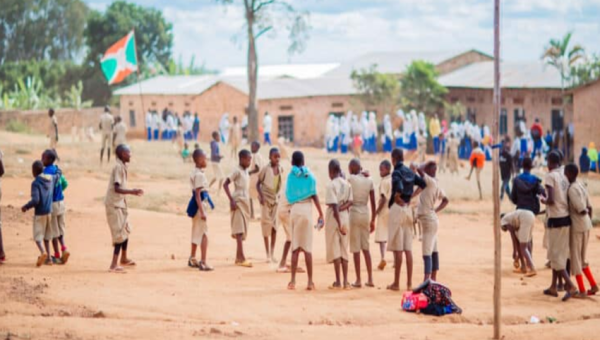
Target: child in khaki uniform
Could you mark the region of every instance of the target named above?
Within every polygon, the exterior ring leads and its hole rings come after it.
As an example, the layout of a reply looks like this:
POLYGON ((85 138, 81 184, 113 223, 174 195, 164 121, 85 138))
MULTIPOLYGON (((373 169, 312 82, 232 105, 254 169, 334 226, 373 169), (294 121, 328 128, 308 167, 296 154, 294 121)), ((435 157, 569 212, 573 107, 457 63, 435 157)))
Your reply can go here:
POLYGON ((249 181, 248 167, 250 166, 252 156, 248 150, 243 149, 238 153, 239 162, 239 166, 234 169, 232 173, 225 181, 223 185, 224 190, 230 202, 231 214, 231 232, 232 238, 236 239, 237 244, 235 265, 245 267, 252 267, 252 263, 246 260, 243 250, 243 241, 246 239, 249 223, 250 214, 249 181), (234 186, 234 190, 231 194, 229 186, 232 182, 234 186))
POLYGON ((55 111, 53 109, 49 109, 48 114, 50 121, 48 132, 48 136, 50 141, 49 146, 49 148, 55 151, 58 141, 59 137, 58 136, 58 124, 57 119, 55 115, 55 111))
POLYGON ((143 196, 143 190, 139 189, 127 189, 127 165, 130 161, 131 155, 131 151, 127 145, 119 145, 115 151, 116 159, 115 165, 111 173, 105 199, 105 204, 107 220, 111 233, 114 249, 113 256, 109 271, 116 273, 124 272, 123 266, 133 266, 137 263, 127 257, 128 239, 131 232, 131 227, 128 222, 128 211, 125 196, 128 195, 143 196), (121 266, 118 265, 119 253, 121 253, 121 266))
POLYGON ((267 262, 278 263, 274 257, 274 251, 277 233, 277 224, 278 198, 281 186, 283 168, 279 165, 280 157, 278 148, 272 148, 269 153, 269 158, 270 162, 262 168, 256 177, 258 177, 255 189, 258 195, 258 198, 261 205, 261 224, 267 258, 267 262), (269 248, 269 237, 271 237, 271 242, 269 248))
POLYGON ((378 266, 378 270, 383 270, 387 264, 385 260, 386 245, 388 238, 389 209, 388 204, 391 194, 391 164, 388 160, 384 160, 380 164, 379 168, 381 179, 379 187, 379 200, 376 213, 377 217, 377 224, 375 232, 375 242, 379 244, 380 248, 381 261, 378 266))
POLYGON ((437 282, 437 273, 439 269, 438 234, 438 229, 439 223, 437 214, 445 208, 449 202, 444 192, 439 186, 436 176, 437 166, 434 161, 428 161, 417 170, 427 186, 421 192, 419 198, 419 204, 417 210, 417 217, 422 228, 422 249, 424 264, 424 281, 431 279, 437 282), (436 207, 435 205, 439 200, 440 204, 436 207))
POLYGON ((535 219, 535 215, 530 210, 522 209, 518 209, 516 210, 501 216, 501 230, 510 232, 513 243, 513 247, 518 250, 517 252, 520 263, 520 269, 516 268, 515 267, 514 272, 524 274, 528 277, 535 276, 537 273, 534 266, 531 253, 532 249, 532 233, 535 219))
POLYGON ((260 149, 260 143, 255 141, 251 143, 252 160, 249 168, 250 182, 249 188, 250 194, 250 205, 251 219, 255 219, 255 213, 254 209, 253 200, 259 198, 258 192, 257 190, 258 174, 265 165, 265 161, 259 151, 260 149))
POLYGON ((223 157, 220 152, 219 147, 220 134, 216 130, 212 134, 212 139, 214 139, 210 142, 211 154, 211 165, 213 172, 213 177, 209 184, 209 188, 218 181, 217 196, 220 192, 220 188, 222 187, 224 175, 221 167, 220 162, 223 157))
POLYGON ((36 209, 33 222, 33 238, 40 252, 36 264, 38 268, 44 263, 52 265, 50 258, 50 246, 49 244, 53 237, 51 226, 51 217, 53 186, 53 176, 41 173, 43 172, 43 163, 40 161, 35 161, 32 165, 32 172, 34 179, 31 186, 31 200, 20 209, 24 212, 32 208, 36 209), (46 251, 44 254, 44 246, 46 251), (42 240, 44 244, 42 247, 42 240))
POLYGON ((567 264, 570 254, 569 244, 571 221, 569 214, 568 197, 569 182, 560 167, 561 157, 557 152, 551 151, 547 157, 549 173, 545 176, 546 196, 541 198, 541 202, 547 206, 547 221, 548 253, 553 272, 551 286, 542 292, 546 295, 558 297, 557 283, 559 276, 564 280, 566 292, 562 301, 568 300, 577 290, 570 279, 567 270, 567 264))
POLYGON ((592 209, 587 191, 584 185, 577 180, 579 170, 575 164, 570 164, 565 167, 564 172, 570 183, 568 194, 569 207, 572 224, 570 238, 571 268, 571 274, 575 276, 578 286, 579 292, 575 297, 581 298, 590 295, 595 295, 598 291, 598 286, 587 262, 587 248, 589 240, 590 231, 592 228, 591 216, 593 216, 592 209), (586 292, 582 274, 584 274, 589 282, 591 289, 586 292))
POLYGON ((366 264, 368 276, 367 287, 374 287, 372 273, 372 264, 369 246, 369 234, 374 232, 376 215, 374 187, 372 179, 361 174, 361 165, 359 159, 352 159, 349 164, 349 170, 350 174, 348 181, 352 188, 353 198, 353 202, 350 208, 350 251, 353 255, 354 264, 356 276, 356 282, 351 286, 358 288, 362 287, 360 272, 360 252, 362 251, 366 264), (370 211, 368 206, 370 199, 370 211))
POLYGON ((388 228, 388 239, 387 250, 394 253, 394 282, 386 287, 388 290, 399 291, 400 287, 399 282, 402 263, 402 253, 406 254, 407 266, 407 290, 411 290, 412 286, 412 269, 413 265, 412 252, 413 226, 413 213, 410 204, 412 197, 417 195, 420 191, 426 187, 424 180, 403 164, 404 156, 402 149, 397 148, 392 151, 391 156, 392 164, 394 164, 394 170, 392 174, 392 192, 388 206, 390 208, 388 228), (414 189, 415 185, 419 187, 416 191, 414 189))
POLYGON ((340 266, 343 274, 343 288, 347 289, 351 287, 347 279, 349 258, 348 253, 348 238, 349 218, 348 209, 352 204, 353 199, 351 186, 342 176, 340 162, 334 159, 329 162, 329 176, 331 180, 326 189, 326 205, 328 206, 325 219, 326 253, 326 259, 328 263, 333 263, 335 272, 336 280, 329 288, 332 289, 338 289, 342 288, 342 284, 340 280, 340 266))
POLYGON ((207 264, 206 260, 208 243, 208 239, 207 214, 206 216, 207 207, 202 198, 202 192, 206 192, 208 188, 208 183, 204 171, 206 167, 206 155, 202 150, 198 149, 193 152, 193 158, 195 166, 190 175, 190 184, 198 210, 192 221, 191 250, 190 257, 188 261, 188 266, 192 267, 196 267, 201 271, 211 271, 214 269, 207 264), (201 249, 201 262, 196 261, 196 252, 199 245, 201 249))
POLYGON ((107 161, 110 162, 110 153, 111 147, 113 143, 113 131, 114 119, 112 115, 108 106, 104 110, 104 112, 100 118, 99 128, 102 136, 102 146, 100 154, 100 164, 103 160, 104 150, 107 149, 107 161))

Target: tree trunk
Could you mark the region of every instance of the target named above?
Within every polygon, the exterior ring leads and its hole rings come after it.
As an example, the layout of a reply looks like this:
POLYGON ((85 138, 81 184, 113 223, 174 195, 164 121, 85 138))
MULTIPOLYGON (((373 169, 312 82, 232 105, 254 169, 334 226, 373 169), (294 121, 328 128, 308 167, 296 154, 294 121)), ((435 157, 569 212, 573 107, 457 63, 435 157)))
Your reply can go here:
POLYGON ((248 117, 248 134, 249 142, 256 141, 259 139, 258 126, 258 116, 256 104, 257 90, 257 76, 258 64, 256 50, 256 44, 253 27, 254 19, 254 9, 246 1, 246 13, 248 41, 247 70, 249 92, 248 111, 247 109, 248 117))

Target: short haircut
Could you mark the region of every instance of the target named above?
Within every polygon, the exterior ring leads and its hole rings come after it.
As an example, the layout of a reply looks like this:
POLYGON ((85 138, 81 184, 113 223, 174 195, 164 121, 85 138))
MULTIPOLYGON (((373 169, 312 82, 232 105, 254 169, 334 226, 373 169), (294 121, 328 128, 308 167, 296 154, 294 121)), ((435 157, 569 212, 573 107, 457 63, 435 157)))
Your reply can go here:
POLYGON ((304 156, 302 152, 300 151, 294 151, 292 155, 292 159, 291 162, 293 166, 297 166, 298 167, 304 165, 304 156))
POLYGON ((120 157, 124 151, 129 150, 131 150, 128 148, 130 147, 125 144, 120 144, 116 147, 115 152, 115 153, 120 159, 120 157))
POLYGON ((548 163, 550 163, 555 165, 559 165, 560 163, 560 156, 557 152, 553 151, 548 154, 547 159, 548 163))
POLYGON ((212 134, 211 134, 213 138, 217 137, 218 136, 218 132, 217 131, 213 131, 212 134))
POLYGON ((572 163, 570 163, 566 165, 564 170, 565 174, 569 174, 574 176, 576 179, 579 173, 579 169, 576 164, 572 163))
POLYGON ((330 172, 333 171, 337 173, 340 173, 341 171, 341 167, 339 161, 336 159, 331 159, 328 165, 328 168, 330 172))
POLYGON ((39 174, 43 172, 44 167, 43 163, 39 160, 37 160, 32 163, 32 170, 37 174, 39 174))
POLYGON ((380 163, 380 167, 382 166, 388 169, 391 169, 392 166, 390 161, 388 160, 384 160, 380 163))
POLYGON ((403 160, 404 162, 404 154, 402 149, 398 148, 394 148, 392 151, 391 155, 392 159, 398 160, 402 162, 403 160))
POLYGON ((255 147, 253 146, 259 147, 261 146, 259 142, 258 141, 254 141, 251 143, 251 147, 255 147))
POLYGON ((356 166, 360 167, 361 165, 360 160, 358 158, 354 158, 350 160, 349 165, 350 166, 356 166))
POLYGON ((250 151, 246 149, 242 149, 238 154, 239 159, 241 159, 247 157, 251 157, 251 153, 250 151))
POLYGON ((50 108, 48 112, 53 115, 55 112, 53 108, 50 108))
POLYGON ((280 152, 278 148, 276 147, 272 147, 269 152, 269 156, 270 158, 273 154, 278 153, 280 152))
POLYGON ((54 150, 50 149, 46 149, 43 153, 42 157, 46 157, 50 162, 52 164, 54 163, 57 157, 57 155, 54 150))
POLYGON ((204 151, 201 149, 195 149, 192 156, 195 161, 198 157, 205 156, 205 155, 204 151))
POLYGON ((531 170, 533 166, 531 158, 527 156, 527 157, 524 158, 522 162, 522 166, 524 169, 531 170))

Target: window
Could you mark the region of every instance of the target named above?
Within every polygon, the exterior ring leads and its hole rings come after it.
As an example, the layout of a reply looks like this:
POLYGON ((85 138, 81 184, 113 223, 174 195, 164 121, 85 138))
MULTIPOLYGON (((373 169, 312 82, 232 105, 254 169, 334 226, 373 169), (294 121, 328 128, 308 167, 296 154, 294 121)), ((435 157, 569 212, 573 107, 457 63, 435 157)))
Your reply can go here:
POLYGON ((525 110, 521 108, 518 108, 514 109, 514 130, 516 134, 518 134, 517 130, 519 126, 519 122, 523 120, 525 120, 525 110))
POLYGON ((500 135, 506 135, 507 133, 507 110, 504 108, 502 108, 500 114, 499 131, 500 135))
POLYGON ((288 141, 293 142, 294 140, 294 125, 293 116, 289 115, 291 116, 278 116, 278 135, 287 139, 288 141))
POLYGON ((476 100, 475 97, 467 97, 467 103, 475 103, 476 100))
POLYGON ((563 99, 560 97, 552 97, 551 101, 552 105, 557 106, 563 105, 563 99))
POLYGON ((453 104, 458 102, 459 100, 459 98, 457 97, 451 97, 450 99, 450 103, 451 103, 453 104))
POLYGON ((564 129, 564 116, 562 110, 558 109, 552 109, 551 111, 552 121, 551 123, 552 127, 552 131, 560 131, 564 129))
POLYGON ((518 105, 523 105, 524 103, 524 98, 513 98, 513 104, 518 105))
POLYGON ((282 111, 288 111, 293 109, 293 106, 289 105, 283 105, 278 108, 282 111))
POLYGON ((134 104, 131 100, 129 103, 129 106, 133 106, 134 104))
POLYGON ((344 104, 342 103, 332 103, 331 107, 334 108, 343 108, 344 106, 344 104))
POLYGON ((156 102, 154 100, 152 103, 151 101, 151 106, 154 107, 156 106, 156 102))
POLYGON ((130 110, 129 113, 129 124, 132 128, 136 126, 136 119, 135 112, 134 110, 130 110))

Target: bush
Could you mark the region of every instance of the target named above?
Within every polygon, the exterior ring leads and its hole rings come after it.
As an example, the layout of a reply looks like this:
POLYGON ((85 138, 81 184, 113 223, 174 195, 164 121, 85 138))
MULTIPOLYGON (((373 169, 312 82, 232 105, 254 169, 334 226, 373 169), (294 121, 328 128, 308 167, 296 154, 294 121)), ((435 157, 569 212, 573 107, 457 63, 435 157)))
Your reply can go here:
POLYGON ((30 131, 28 125, 20 121, 16 120, 10 120, 6 125, 5 129, 10 132, 21 133, 29 133, 30 131))

